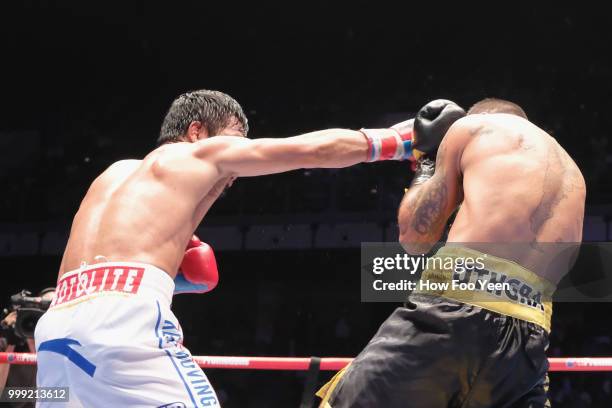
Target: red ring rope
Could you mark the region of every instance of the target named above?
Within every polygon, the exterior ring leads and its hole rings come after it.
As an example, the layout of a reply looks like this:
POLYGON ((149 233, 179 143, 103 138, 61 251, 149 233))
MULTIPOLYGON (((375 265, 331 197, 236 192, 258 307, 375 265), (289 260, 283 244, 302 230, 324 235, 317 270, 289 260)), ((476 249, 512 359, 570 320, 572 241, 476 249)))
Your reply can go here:
MULTIPOLYGON (((207 369, 215 368, 222 369, 281 370, 308 370, 311 361, 310 357, 299 358, 289 357, 250 357, 228 356, 193 356, 194 361, 201 367, 207 369)), ((548 371, 555 372, 581 372, 612 371, 612 357, 597 358, 589 357, 577 358, 565 357, 563 358, 549 358, 550 367, 548 371)), ((36 354, 28 353, 12 353, 0 352, 0 364, 5 363, 11 364, 32 365, 36 364, 36 354)), ((351 362, 353 358, 321 358, 320 370, 329 371, 337 371, 344 367, 351 362)))

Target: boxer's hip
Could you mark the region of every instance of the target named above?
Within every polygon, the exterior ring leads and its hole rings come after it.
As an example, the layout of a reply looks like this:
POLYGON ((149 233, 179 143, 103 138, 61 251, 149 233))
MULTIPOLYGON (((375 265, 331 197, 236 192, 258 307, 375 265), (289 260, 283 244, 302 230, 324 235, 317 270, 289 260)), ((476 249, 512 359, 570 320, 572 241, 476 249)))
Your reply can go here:
POLYGON ((74 406, 100 407, 117 406, 218 406, 217 397, 206 376, 193 360, 189 351, 183 345, 183 333, 176 317, 169 308, 174 286, 172 279, 163 271, 150 265, 129 263, 104 263, 62 275, 58 285, 58 290, 50 308, 38 322, 35 332, 38 361, 37 383, 41 386, 56 386, 69 387, 74 406))
POLYGON ((105 262, 68 272, 61 276, 58 282, 55 296, 50 306, 51 310, 75 305, 102 296, 139 297, 153 298, 166 305, 170 304, 174 288, 174 282, 166 272, 152 265, 132 262, 105 262))
POLYGON ((41 318, 36 326, 35 335, 37 349, 55 351, 65 348, 86 347, 88 354, 99 356, 106 353, 119 352, 137 353, 151 347, 159 349, 159 343, 163 341, 182 342, 182 334, 177 319, 171 311, 170 306, 174 284, 168 274, 158 268, 146 264, 113 262, 96 264, 90 267, 66 273, 59 280, 56 293, 49 309, 41 318))
POLYGON ((554 284, 512 261, 460 246, 446 246, 441 248, 428 261, 428 266, 422 273, 421 282, 425 283, 424 288, 413 292, 414 295, 428 295, 441 297, 480 307, 487 310, 535 324, 550 332, 552 311, 552 297, 556 288, 554 284), (470 269, 465 266, 467 259, 472 260, 470 269), (454 265, 451 269, 444 265, 454 265))
POLYGON ((383 324, 365 348, 346 369, 340 372, 317 393, 322 399, 321 408, 352 408, 378 406, 393 407, 454 407, 467 406, 480 407, 509 406, 524 400, 532 402, 534 407, 543 407, 546 401, 546 374, 548 367, 545 351, 548 345, 548 336, 544 329, 536 324, 442 297, 427 295, 413 295, 404 307, 397 308, 383 324))
POLYGON ((508 405, 542 407, 546 404, 546 375, 548 364, 545 353, 548 343, 554 286, 516 263, 462 247, 443 247, 432 257, 445 262, 431 262, 420 278, 438 290, 419 290, 412 293, 404 306, 395 310, 364 349, 346 369, 339 373, 317 393, 322 399, 321 407, 330 408, 383 406, 387 407, 460 406, 488 407, 508 405), (457 259, 479 259, 483 266, 476 272, 467 268, 460 272, 444 265, 466 265, 457 259), (505 289, 478 285, 477 281, 510 284, 505 289), (473 288, 462 286, 453 288, 453 279, 462 283, 476 283, 473 288))

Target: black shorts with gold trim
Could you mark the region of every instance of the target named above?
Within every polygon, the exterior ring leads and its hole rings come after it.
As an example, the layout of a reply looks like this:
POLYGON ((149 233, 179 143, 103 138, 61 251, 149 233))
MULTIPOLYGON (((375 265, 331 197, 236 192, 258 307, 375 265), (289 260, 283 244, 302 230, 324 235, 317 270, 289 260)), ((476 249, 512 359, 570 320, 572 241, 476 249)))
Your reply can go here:
POLYGON ((318 394, 322 399, 321 407, 345 408, 368 407, 401 408, 412 407, 434 408, 441 407, 485 408, 504 407, 549 407, 547 400, 547 378, 548 362, 545 352, 548 346, 548 334, 540 325, 447 298, 423 294, 412 294, 405 306, 395 310, 364 349, 347 368, 337 374, 318 394))

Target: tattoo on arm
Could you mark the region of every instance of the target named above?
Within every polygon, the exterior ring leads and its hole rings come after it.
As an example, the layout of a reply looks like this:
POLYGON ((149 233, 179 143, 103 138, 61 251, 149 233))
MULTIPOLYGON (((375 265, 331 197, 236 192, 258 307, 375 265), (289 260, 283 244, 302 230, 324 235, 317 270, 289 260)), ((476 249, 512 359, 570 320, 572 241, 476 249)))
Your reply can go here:
POLYGON ((461 176, 458 168, 452 166, 458 166, 458 158, 448 161, 449 147, 446 140, 443 140, 438 150, 436 159, 435 172, 432 177, 420 184, 415 182, 400 206, 398 217, 402 238, 409 246, 417 242, 427 242, 432 243, 438 240, 443 232, 449 215, 449 207, 454 207, 460 203, 454 201, 462 199, 461 176), (453 180, 448 178, 451 173, 453 180))
POLYGON ((442 215, 447 205, 448 199, 448 190, 443 178, 434 178, 429 181, 430 185, 426 186, 426 189, 420 193, 416 199, 416 208, 414 213, 412 225, 415 231, 422 235, 430 234, 438 229, 443 222, 442 215))

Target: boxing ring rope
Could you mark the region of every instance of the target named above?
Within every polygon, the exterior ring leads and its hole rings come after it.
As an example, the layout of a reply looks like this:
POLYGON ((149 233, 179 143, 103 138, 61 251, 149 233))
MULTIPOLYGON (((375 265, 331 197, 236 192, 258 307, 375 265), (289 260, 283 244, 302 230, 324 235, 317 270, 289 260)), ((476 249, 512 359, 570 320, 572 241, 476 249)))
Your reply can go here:
MULTIPOLYGON (((229 356, 193 356, 193 360, 204 369, 237 369, 260 370, 280 370, 303 371, 309 370, 314 357, 251 357, 229 356)), ((595 372, 599 371, 612 372, 612 357, 603 357, 599 358, 593 357, 564 357, 560 358, 549 358, 549 372, 595 372)), ((37 360, 35 353, 14 353, 0 352, 0 364, 35 365, 37 360)), ((319 359, 319 371, 338 371, 351 362, 353 358, 334 358, 328 357, 319 359)))

